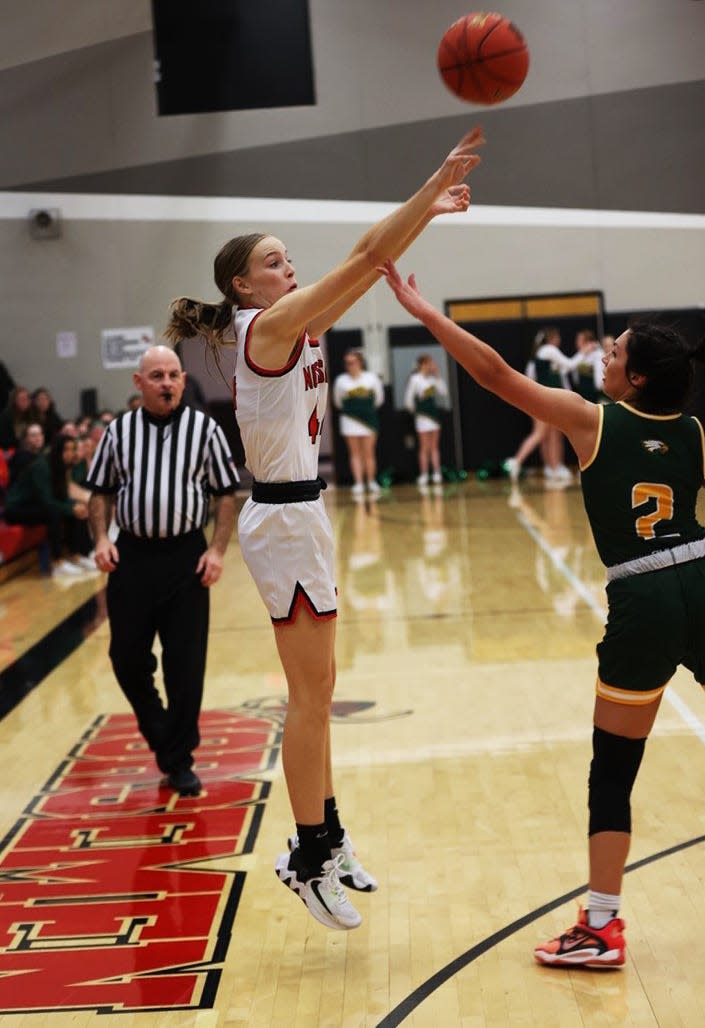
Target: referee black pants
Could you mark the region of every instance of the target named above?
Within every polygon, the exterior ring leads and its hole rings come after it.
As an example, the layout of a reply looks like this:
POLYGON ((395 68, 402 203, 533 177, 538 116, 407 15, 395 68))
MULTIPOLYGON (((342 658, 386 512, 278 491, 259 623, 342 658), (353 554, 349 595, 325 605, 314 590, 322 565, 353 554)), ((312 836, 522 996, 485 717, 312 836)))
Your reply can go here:
POLYGON ((203 533, 195 531, 185 535, 164 539, 144 539, 122 532, 118 538, 119 563, 108 579, 107 603, 111 637, 109 653, 115 675, 137 718, 140 730, 155 755, 158 766, 165 774, 193 766, 192 752, 199 743, 198 719, 201 707, 206 658, 209 614, 209 591, 202 584, 195 570, 200 556, 207 548, 203 533), (167 703, 165 707, 153 680, 158 664, 151 648, 157 635, 162 645, 162 672, 167 703))

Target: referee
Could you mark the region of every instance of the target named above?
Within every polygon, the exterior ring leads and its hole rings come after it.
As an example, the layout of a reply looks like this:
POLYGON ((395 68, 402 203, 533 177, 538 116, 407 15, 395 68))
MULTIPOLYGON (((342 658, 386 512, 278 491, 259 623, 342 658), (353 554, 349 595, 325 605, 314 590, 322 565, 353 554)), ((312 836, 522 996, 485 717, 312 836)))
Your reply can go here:
POLYGON ((178 357, 166 346, 155 346, 145 352, 133 380, 142 397, 142 407, 124 412, 108 425, 96 452, 86 484, 91 491, 89 518, 95 542, 95 558, 98 569, 109 573, 107 600, 111 637, 109 654, 116 678, 135 713, 139 727, 170 787, 181 795, 198 795, 202 784, 192 769, 193 753, 199 742, 198 719, 201 706, 206 658, 209 611, 209 588, 221 575, 224 554, 234 528, 237 475, 223 432, 211 417, 182 403, 185 379, 178 357), (158 634, 162 649, 162 670, 167 703, 165 708, 153 680, 158 664, 151 648, 158 634), (209 546, 202 532, 208 516, 210 495, 215 498, 214 529, 209 546), (114 544, 107 533, 114 511, 120 534, 114 544))

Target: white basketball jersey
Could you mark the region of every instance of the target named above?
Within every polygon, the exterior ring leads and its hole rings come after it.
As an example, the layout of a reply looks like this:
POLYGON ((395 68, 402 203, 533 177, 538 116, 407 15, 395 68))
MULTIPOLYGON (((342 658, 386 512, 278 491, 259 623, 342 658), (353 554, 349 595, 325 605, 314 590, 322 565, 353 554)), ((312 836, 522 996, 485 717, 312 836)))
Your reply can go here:
POLYGON ((313 480, 317 477, 321 430, 327 406, 328 377, 320 345, 304 332, 295 345, 287 363, 281 369, 271 370, 259 367, 250 354, 250 343, 253 325, 261 310, 249 308, 235 311, 234 323, 237 345, 233 392, 234 406, 246 457, 246 466, 258 482, 271 482, 313 480))

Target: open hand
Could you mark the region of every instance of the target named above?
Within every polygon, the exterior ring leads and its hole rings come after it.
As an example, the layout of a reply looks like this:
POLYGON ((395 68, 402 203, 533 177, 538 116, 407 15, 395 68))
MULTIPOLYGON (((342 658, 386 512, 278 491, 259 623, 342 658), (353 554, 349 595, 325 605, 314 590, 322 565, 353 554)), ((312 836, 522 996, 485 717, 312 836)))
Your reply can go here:
POLYGON ((436 174, 441 187, 446 189, 452 186, 462 183, 471 170, 477 166, 481 160, 479 155, 472 152, 478 147, 484 145, 485 139, 481 128, 476 126, 460 140, 447 157, 436 174))
POLYGON ((415 277, 412 273, 406 281, 401 277, 393 261, 389 258, 378 270, 385 278, 387 283, 399 302, 409 313, 418 318, 425 307, 428 307, 427 303, 421 295, 416 283, 415 277))

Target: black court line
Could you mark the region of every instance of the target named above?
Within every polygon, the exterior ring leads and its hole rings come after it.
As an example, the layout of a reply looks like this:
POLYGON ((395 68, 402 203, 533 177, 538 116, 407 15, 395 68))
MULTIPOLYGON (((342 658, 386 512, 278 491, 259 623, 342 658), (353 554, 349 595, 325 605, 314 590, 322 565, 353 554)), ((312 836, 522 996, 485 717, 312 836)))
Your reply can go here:
POLYGON ((105 619, 105 601, 104 589, 95 594, 59 623, 4 670, 0 674, 0 720, 9 713, 64 660, 70 656, 105 619))
MULTIPOLYGON (((488 951, 515 933, 569 901, 578 897, 588 889, 589 884, 585 883, 523 916, 480 942, 456 958, 425 981, 379 1022, 374 1028, 396 1028, 433 993, 457 973, 488 951)), ((626 874, 677 853, 705 842, 705 835, 701 835, 690 840, 680 843, 630 864, 625 867, 626 874)), ((566 968, 561 968, 555 973, 565 973, 566 968)))

